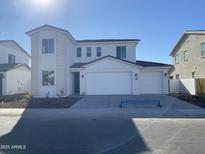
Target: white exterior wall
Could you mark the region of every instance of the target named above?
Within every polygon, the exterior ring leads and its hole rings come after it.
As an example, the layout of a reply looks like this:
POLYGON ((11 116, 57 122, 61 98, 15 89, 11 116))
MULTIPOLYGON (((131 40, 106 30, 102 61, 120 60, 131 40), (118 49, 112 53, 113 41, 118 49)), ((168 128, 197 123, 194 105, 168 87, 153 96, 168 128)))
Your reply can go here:
POLYGON ((31 94, 34 96, 38 96, 39 94, 39 89, 40 91, 39 87, 40 83, 39 85, 40 79, 40 73, 39 68, 40 70, 39 62, 39 58, 40 60, 39 55, 39 37, 38 33, 34 33, 36 34, 31 37, 31 94))
POLYGON ((71 76, 70 67, 73 63, 73 56, 74 46, 73 42, 69 39, 67 35, 51 29, 42 29, 42 30, 33 34, 31 38, 32 42, 32 74, 32 93, 34 96, 38 96, 45 97, 49 92, 49 96, 51 97, 59 95, 61 90, 65 91, 64 92, 64 96, 71 95, 72 93, 72 83, 71 76), (42 71, 48 71, 46 70, 50 71, 54 70, 55 74, 54 79, 54 86, 42 86, 42 71), (44 54, 42 52, 42 40, 47 38, 50 39, 54 39, 54 53, 44 54))
POLYGON ((102 57, 109 55, 116 57, 116 47, 119 46, 126 46, 126 59, 124 60, 133 61, 131 62, 136 62, 136 43, 131 42, 121 43, 117 42, 107 43, 103 43, 95 42, 97 43, 84 44, 86 43, 77 44, 75 49, 73 50, 74 54, 74 62, 88 62, 93 60, 96 59, 101 58, 99 57, 97 57, 96 52, 97 52, 96 48, 99 47, 101 47, 101 57, 102 57), (77 47, 81 47, 81 57, 77 57, 77 47), (91 57, 87 57, 87 47, 91 47, 91 57))
POLYGON ((196 84, 195 79, 187 79, 173 80, 173 79, 169 81, 170 83, 170 93, 183 93, 187 94, 196 95, 196 84))
MULTIPOLYGON (((139 94, 139 89, 138 87, 140 83, 139 84, 139 80, 135 80, 135 73, 138 73, 139 75, 139 69, 141 69, 137 67, 132 65, 124 64, 120 62, 113 60, 112 60, 107 59, 102 62, 97 62, 93 65, 92 63, 89 67, 88 65, 87 68, 80 71, 80 93, 81 95, 86 94, 86 79, 87 73, 92 72, 113 72, 111 73, 118 72, 130 72, 132 76, 131 78, 132 86, 132 94, 136 95, 139 94), (84 76, 82 79, 82 75, 84 76)), ((110 86, 112 86, 111 84, 110 86)))
POLYGON ((37 52, 38 52, 39 57, 39 83, 38 81, 39 89, 39 95, 44 96, 46 96, 49 92, 49 96, 55 96, 56 94, 56 36, 55 31, 45 30, 40 33, 39 32, 38 43, 38 51, 34 51, 37 52), (54 86, 42 86, 42 71, 51 71, 54 70, 54 86), (54 40, 54 53, 50 54, 43 54, 42 51, 42 39, 46 39, 47 37, 48 39, 53 38, 54 40))
POLYGON ((1 54, 0 59, 0 63, 8 63, 8 54, 11 54, 15 56, 15 61, 16 63, 20 63, 25 64, 29 66, 30 57, 23 52, 18 50, 16 50, 12 48, 10 48, 6 46, 4 46, 0 44, 0 52, 1 54))
POLYGON ((4 78, 6 77, 2 78, 2 95, 6 95, 7 94, 6 91, 6 78, 4 78))
POLYGON ((4 74, 3 83, 3 95, 8 95, 20 93, 30 93, 31 91, 31 84, 30 86, 31 80, 31 72, 27 67, 23 66, 16 68, 9 71, 4 74))
POLYGON ((146 87, 143 83, 141 79, 143 73, 147 72, 152 73, 157 73, 161 74, 159 79, 161 83, 160 84, 162 85, 155 85, 158 86, 162 86, 161 89, 163 91, 159 92, 163 94, 168 94, 168 89, 169 91, 168 84, 168 76, 165 76, 165 73, 168 74, 168 70, 170 69, 154 68, 139 68, 139 67, 127 64, 123 64, 123 62, 119 62, 115 60, 106 59, 101 61, 93 63, 89 65, 84 69, 83 68, 80 72, 80 93, 81 95, 86 94, 86 77, 88 73, 97 72, 101 72, 99 73, 106 72, 113 72, 111 73, 118 72, 130 72, 132 77, 131 78, 132 88, 131 86, 133 96, 134 95, 143 94, 142 89, 140 88, 145 88, 145 92, 146 90, 146 88, 156 88, 154 87, 146 87), (135 79, 135 74, 138 74, 138 79, 135 79), (81 77, 84 76, 83 78, 81 77))
POLYGON ((74 58, 73 58, 75 49, 76 49, 74 44, 73 43, 70 39, 66 39, 66 52, 67 50, 66 55, 66 69, 65 67, 66 71, 66 84, 65 84, 67 88, 66 93, 67 96, 73 94, 73 92, 72 89, 73 91, 72 85, 73 87, 72 72, 70 71, 70 67, 74 62, 74 58))

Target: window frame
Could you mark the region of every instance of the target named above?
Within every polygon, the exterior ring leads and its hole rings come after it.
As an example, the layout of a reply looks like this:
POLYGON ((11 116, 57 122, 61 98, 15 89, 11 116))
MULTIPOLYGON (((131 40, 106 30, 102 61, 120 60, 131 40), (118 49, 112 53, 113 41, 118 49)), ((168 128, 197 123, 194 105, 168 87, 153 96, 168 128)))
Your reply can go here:
POLYGON ((120 59, 126 59, 127 55, 127 47, 125 46, 116 46, 116 57, 120 59))
POLYGON ((42 86, 45 86, 43 87, 48 86, 54 86, 55 84, 55 71, 53 70, 43 70, 42 73, 42 86), (46 77, 46 78, 43 77, 47 76, 46 77), (51 75, 52 72, 52 77, 51 75), (50 74, 50 78, 49 76, 50 74))
POLYGON ((54 52, 54 39, 52 38, 45 38, 43 39, 42 40, 42 54, 53 54, 54 52))
MULTIPOLYGON (((202 58, 205 58, 205 49, 202 50, 203 47, 203 45, 205 46, 205 42, 200 43, 200 46, 201 46, 201 56, 202 58)), ((205 47, 204 48, 205 48, 205 47)))
POLYGON ((178 81, 179 79, 179 74, 176 74, 175 77, 178 81))
POLYGON ((195 72, 192 72, 192 78, 195 78, 195 72))
POLYGON ((96 47, 96 55, 97 57, 101 57, 102 55, 102 48, 100 47, 96 47))
POLYGON ((15 62, 16 56, 11 54, 8 54, 8 64, 15 64, 15 62), (11 60, 11 61, 10 62, 10 60, 11 60))
POLYGON ((87 47, 86 50, 86 55, 87 57, 91 57, 92 55, 92 48, 91 47, 87 47))
POLYGON ((189 55, 188 50, 184 50, 186 51, 183 51, 184 61, 185 62, 189 60, 189 55), (187 57, 186 59, 185 53, 187 53, 187 57))
POLYGON ((76 57, 80 58, 78 57, 82 57, 82 48, 81 47, 77 47, 76 52, 77 50, 76 57))
POLYGON ((175 65, 178 64, 179 64, 180 58, 180 54, 176 54, 175 57, 175 65), (178 58, 178 63, 177 60, 177 56, 178 58))

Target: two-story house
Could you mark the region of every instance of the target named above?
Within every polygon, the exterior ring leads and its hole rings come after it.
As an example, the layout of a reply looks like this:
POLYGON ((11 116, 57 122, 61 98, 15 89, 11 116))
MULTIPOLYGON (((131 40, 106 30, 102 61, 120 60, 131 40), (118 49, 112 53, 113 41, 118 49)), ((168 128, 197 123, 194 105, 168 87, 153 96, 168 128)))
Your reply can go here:
POLYGON ((74 94, 87 95, 125 94, 131 94, 135 95, 140 94, 164 94, 168 93, 168 70, 172 67, 170 65, 159 63, 140 61, 136 61, 136 46, 140 40, 136 39, 109 39, 87 40, 75 40, 73 36, 66 30, 48 25, 45 25, 29 31, 26 34, 31 37, 31 53, 32 61, 31 59, 32 77, 32 92, 33 96, 39 96, 43 97, 48 96, 52 97, 57 96, 66 96, 74 94))
POLYGON ((174 67, 171 71, 170 74, 170 78, 173 79, 179 79, 198 78, 205 78, 205 30, 192 30, 190 31, 186 31, 181 37, 169 55, 172 56, 172 59, 174 67))
POLYGON ((0 96, 3 95, 8 95, 12 94, 30 92, 31 72, 29 65, 30 60, 30 56, 16 41, 12 40, 0 40, 0 96))

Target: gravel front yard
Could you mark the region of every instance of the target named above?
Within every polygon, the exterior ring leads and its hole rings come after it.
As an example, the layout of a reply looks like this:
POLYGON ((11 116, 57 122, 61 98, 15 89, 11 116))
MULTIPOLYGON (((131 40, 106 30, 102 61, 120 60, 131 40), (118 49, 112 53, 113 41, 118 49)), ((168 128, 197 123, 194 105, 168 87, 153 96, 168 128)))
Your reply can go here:
POLYGON ((82 98, 78 96, 65 97, 53 98, 31 98, 31 96, 27 94, 18 94, 16 95, 12 95, 0 97, 0 108, 68 108, 77 102, 82 98))
POLYGON ((180 94, 169 94, 169 95, 185 101, 192 104, 196 105, 200 107, 205 108, 205 96, 195 95, 180 94))

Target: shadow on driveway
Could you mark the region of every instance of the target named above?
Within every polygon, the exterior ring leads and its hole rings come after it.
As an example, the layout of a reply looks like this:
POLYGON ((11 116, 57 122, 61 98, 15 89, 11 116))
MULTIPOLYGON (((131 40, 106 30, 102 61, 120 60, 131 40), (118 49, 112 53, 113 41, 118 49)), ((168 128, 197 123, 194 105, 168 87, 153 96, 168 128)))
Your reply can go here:
POLYGON ((34 109, 25 109, 24 113, 23 113, 21 118, 10 133, 0 137, 0 145, 2 146, 7 145, 11 147, 12 145, 21 146, 26 146, 26 149, 8 149, 1 147, 0 153, 3 152, 3 154, 46 154, 57 153, 64 154, 62 153, 77 154, 86 154, 105 153, 120 154, 139 153, 143 152, 150 151, 140 134, 138 130, 131 119, 126 118, 122 115, 121 117, 104 116, 100 114, 95 113, 95 114, 83 112, 83 113, 77 110, 47 109, 42 110, 34 109))

